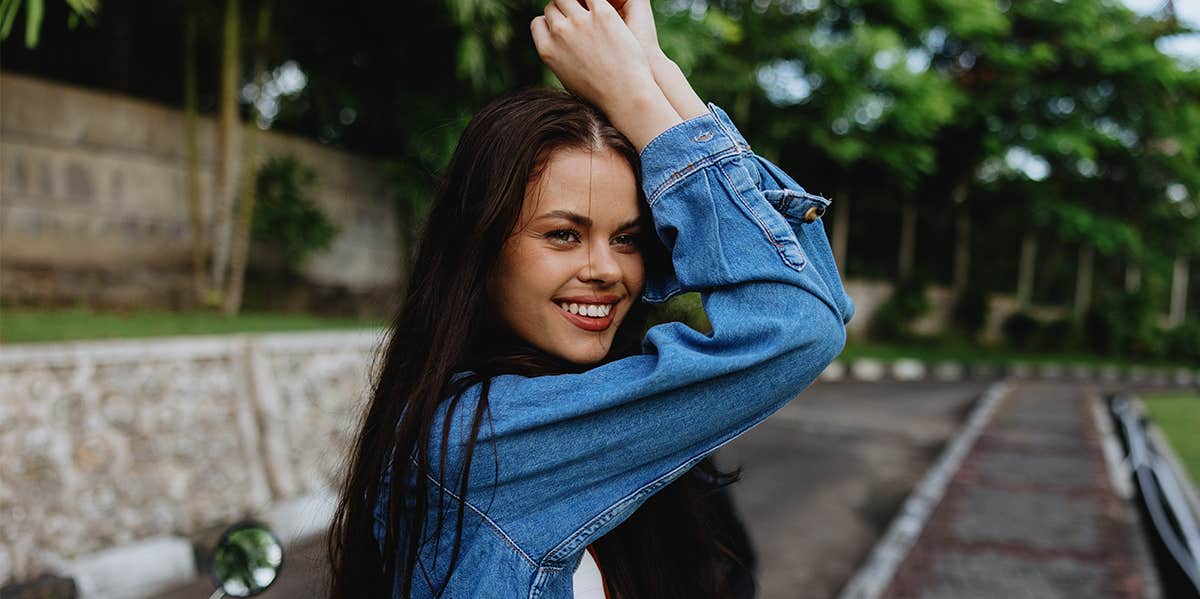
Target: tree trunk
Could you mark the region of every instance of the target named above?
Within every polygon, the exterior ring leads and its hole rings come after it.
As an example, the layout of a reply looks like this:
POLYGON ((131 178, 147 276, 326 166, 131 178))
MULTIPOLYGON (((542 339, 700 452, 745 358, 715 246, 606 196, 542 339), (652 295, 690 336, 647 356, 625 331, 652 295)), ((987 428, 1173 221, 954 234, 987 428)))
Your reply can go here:
POLYGON ((228 266, 232 228, 231 215, 236 182, 238 133, 238 77, 240 72, 239 43, 239 0, 226 0, 223 28, 223 45, 219 100, 218 135, 218 157, 213 188, 212 280, 211 287, 218 296, 211 299, 217 307, 222 303, 220 293, 224 289, 228 266))
POLYGON ((953 287, 956 294, 962 293, 968 287, 970 260, 970 220, 967 208, 967 182, 962 182, 955 187, 952 193, 952 201, 957 213, 954 259, 954 270, 953 287))
POLYGON ((1141 268, 1131 259, 1126 268, 1125 275, 1125 291, 1128 293, 1134 293, 1140 290, 1141 286, 1141 268))
POLYGON ((898 280, 903 281, 911 276, 915 261, 915 248, 918 217, 915 203, 912 198, 906 198, 902 204, 900 243, 898 261, 898 280))
POLYGON ((1019 267, 1017 293, 1017 305, 1020 310, 1028 309, 1032 304, 1035 279, 1037 244, 1036 236, 1031 231, 1027 231, 1024 235, 1022 240, 1019 267))
POLYGON ((848 243, 851 197, 850 186, 844 183, 836 199, 836 210, 832 234, 833 251, 837 268, 843 278, 847 277, 846 266, 846 260, 848 243))
POLYGON ((1183 324, 1186 318, 1186 309, 1188 285, 1189 268, 1188 259, 1178 256, 1174 262, 1170 310, 1168 322, 1168 326, 1177 327, 1183 324))
POLYGON ((198 116, 196 50, 197 25, 194 4, 185 4, 184 61, 184 98, 185 110, 186 192, 193 237, 192 252, 194 297, 200 305, 204 305, 207 295, 205 266, 207 253, 205 224, 204 203, 200 188, 199 179, 198 116))
POLYGON ((1082 244, 1079 250, 1075 297, 1073 317, 1076 322, 1082 322, 1090 307, 1094 257, 1094 251, 1092 247, 1082 244))
MULTIPOLYGON (((240 311, 243 295, 245 271, 247 265, 253 215, 256 196, 256 176, 258 168, 258 144, 257 107, 252 103, 251 108, 252 117, 246 122, 243 143, 244 150, 238 196, 238 212, 232 241, 229 288, 224 299, 223 313, 230 316, 235 315, 240 311)), ((272 8, 270 0, 266 0, 260 5, 254 48, 255 57, 253 73, 258 78, 266 69, 265 46, 268 40, 272 8)))

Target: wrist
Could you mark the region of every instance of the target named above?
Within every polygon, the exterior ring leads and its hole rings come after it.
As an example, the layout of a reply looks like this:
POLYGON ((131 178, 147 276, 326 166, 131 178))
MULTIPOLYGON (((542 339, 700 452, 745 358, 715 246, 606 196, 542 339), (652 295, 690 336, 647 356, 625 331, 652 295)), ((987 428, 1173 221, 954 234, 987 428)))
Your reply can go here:
POLYGON ((608 115, 614 126, 632 142, 639 154, 648 143, 662 132, 683 121, 666 97, 658 88, 654 87, 624 97, 619 104, 613 106, 608 115))

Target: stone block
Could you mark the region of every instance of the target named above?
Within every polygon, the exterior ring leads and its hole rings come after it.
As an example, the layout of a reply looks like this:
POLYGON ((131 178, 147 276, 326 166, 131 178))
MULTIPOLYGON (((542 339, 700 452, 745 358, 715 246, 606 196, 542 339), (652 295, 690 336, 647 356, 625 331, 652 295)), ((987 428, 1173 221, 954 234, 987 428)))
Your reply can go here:
POLYGON ((886 368, 884 363, 880 360, 869 358, 861 358, 851 363, 851 374, 852 378, 862 381, 873 382, 882 380, 886 374, 886 368))
POLYGON ((939 381, 947 382, 958 381, 963 379, 965 375, 965 367, 960 363, 947 361, 938 363, 934 368, 934 378, 939 381))
POLYGON ((921 361, 913 359, 899 359, 892 363, 892 374, 894 379, 898 381, 913 381, 923 379, 926 374, 926 367, 921 361))
POLYGON ((846 368, 844 363, 839 360, 835 360, 829 364, 820 375, 819 380, 829 382, 834 382, 843 380, 846 376, 846 368))

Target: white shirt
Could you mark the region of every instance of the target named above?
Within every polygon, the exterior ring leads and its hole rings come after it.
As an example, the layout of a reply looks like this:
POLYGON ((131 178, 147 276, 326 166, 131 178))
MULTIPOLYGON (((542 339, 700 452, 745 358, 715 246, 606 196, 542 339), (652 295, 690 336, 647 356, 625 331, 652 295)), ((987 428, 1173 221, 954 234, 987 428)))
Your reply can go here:
POLYGON ((603 581, 601 573, 596 562, 593 558, 590 551, 585 549, 579 566, 573 576, 573 596, 577 599, 606 599, 603 581))

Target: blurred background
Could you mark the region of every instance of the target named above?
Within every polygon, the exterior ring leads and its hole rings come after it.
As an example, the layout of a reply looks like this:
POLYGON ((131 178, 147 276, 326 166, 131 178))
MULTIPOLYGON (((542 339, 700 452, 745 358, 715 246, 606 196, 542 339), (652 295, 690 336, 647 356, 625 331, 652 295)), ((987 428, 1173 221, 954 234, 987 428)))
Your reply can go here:
MULTIPOLYGON (((34 587, 91 596, 150 596, 196 576, 215 531, 245 516, 270 522, 288 546, 309 551, 325 520, 375 350, 406 284, 409 257, 441 171, 471 115, 504 91, 559 83, 537 58, 527 25, 545 7, 541 0, 452 0, 337 4, 268 0, 0 0, 0 529, 0 582, 13 597, 34 587)), ((767 564, 765 597, 833 596, 864 561, 913 487, 962 429, 991 381, 1011 375, 1074 380, 1046 397, 1092 397, 1094 387, 1153 387, 1145 401, 1193 479, 1200 477, 1200 29, 1199 0, 662 0, 654 3, 661 44, 704 98, 726 109, 757 152, 780 165, 809 191, 834 200, 823 221, 856 310, 846 351, 794 417, 812 434, 853 435, 867 445, 889 438, 884 425, 911 416, 907 445, 868 447, 838 472, 803 460, 819 450, 783 432, 780 444, 748 435, 739 454, 777 465, 801 511, 848 510, 824 546, 767 564), (803 490, 830 485, 850 470, 853 490, 806 505, 803 490)), ((707 327, 697 295, 686 294, 654 316, 707 327)), ((800 512, 747 517, 765 536, 800 512)), ((770 496, 771 487, 747 485, 742 505, 770 496)))

